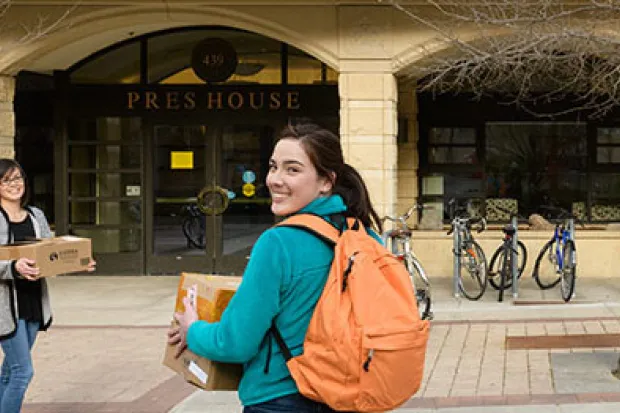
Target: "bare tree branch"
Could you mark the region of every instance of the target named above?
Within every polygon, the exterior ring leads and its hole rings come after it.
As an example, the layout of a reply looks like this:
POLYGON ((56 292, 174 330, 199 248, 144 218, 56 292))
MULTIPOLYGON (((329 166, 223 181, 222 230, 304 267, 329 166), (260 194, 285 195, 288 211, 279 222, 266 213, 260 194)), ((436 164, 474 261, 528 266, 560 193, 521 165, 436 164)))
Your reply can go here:
POLYGON ((15 0, 0 0, 0 29, 11 32, 18 28, 21 33, 14 36, 11 41, 5 41, 0 47, 0 51, 5 52, 9 49, 22 45, 30 43, 69 26, 68 18, 72 12, 76 10, 79 5, 79 1, 75 1, 72 5, 68 6, 57 13, 53 15, 49 14, 37 14, 32 21, 25 22, 21 21, 12 21, 9 12, 11 8, 17 6, 15 0))
POLYGON ((551 116, 581 111, 591 118, 604 116, 620 104, 620 0, 583 0, 570 3, 553 0, 455 0, 451 1, 422 0, 426 5, 407 6, 399 0, 384 0, 406 16, 434 32, 433 47, 421 45, 419 49, 420 58, 409 71, 408 75, 417 79, 421 90, 436 93, 471 93, 479 97, 487 95, 506 96, 508 103, 516 104, 537 116, 551 116), (542 113, 535 108, 537 104, 570 100, 572 107, 551 113, 542 113))

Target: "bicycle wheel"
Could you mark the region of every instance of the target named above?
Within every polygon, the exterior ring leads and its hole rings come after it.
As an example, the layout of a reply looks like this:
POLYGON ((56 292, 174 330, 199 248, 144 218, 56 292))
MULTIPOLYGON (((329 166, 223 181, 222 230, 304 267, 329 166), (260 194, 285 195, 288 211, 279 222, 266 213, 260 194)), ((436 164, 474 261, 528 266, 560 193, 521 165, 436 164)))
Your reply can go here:
POLYGON ((459 252, 460 258, 459 288, 465 297, 471 300, 477 300, 483 295, 486 288, 488 275, 486 259, 483 250, 473 239, 465 242, 462 248, 459 252))
POLYGON ((201 217, 188 217, 183 220, 182 226, 182 230, 190 245, 195 248, 202 249, 206 248, 205 232, 200 222, 201 217))
POLYGON ((563 267, 561 273, 561 292, 563 300, 567 303, 571 299, 574 291, 576 280, 576 265, 577 265, 575 244, 572 240, 568 240, 563 248, 563 267))
POLYGON ((553 240, 547 242, 540 252, 536 260, 535 266, 532 274, 536 282, 541 289, 549 289, 555 287, 560 281, 560 276, 558 273, 558 263, 555 248, 555 241, 553 240))
POLYGON ((431 304, 431 299, 430 284, 426 275, 420 263, 416 259, 409 255, 406 259, 406 263, 407 269, 410 275, 415 294, 419 313, 421 320, 432 319, 431 304))
MULTIPOLYGON (((504 249, 502 244, 495 252, 491 259, 489 266, 489 282, 494 289, 499 290, 500 278, 498 277, 501 273, 502 264, 503 260, 499 260, 500 256, 504 249)), ((520 241, 518 241, 517 248, 517 261, 518 271, 517 278, 520 278, 527 262, 527 251, 525 245, 520 241)), ((512 285, 512 274, 505 280, 505 288, 510 288, 512 285)))
POLYGON ((504 292, 508 287, 507 282, 512 279, 512 263, 513 261, 512 254, 504 250, 500 256, 501 270, 500 277, 499 282, 500 280, 499 288, 498 301, 501 302, 503 301, 504 292))

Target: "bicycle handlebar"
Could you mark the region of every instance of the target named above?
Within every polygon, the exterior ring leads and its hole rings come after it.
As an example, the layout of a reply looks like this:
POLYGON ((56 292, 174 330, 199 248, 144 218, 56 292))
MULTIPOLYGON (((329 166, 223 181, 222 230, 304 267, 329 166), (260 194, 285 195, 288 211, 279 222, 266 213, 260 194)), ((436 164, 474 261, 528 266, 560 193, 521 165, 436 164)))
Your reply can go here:
POLYGON ((408 219, 409 219, 415 210, 433 209, 433 207, 431 206, 424 206, 419 204, 415 204, 409 208, 406 213, 400 216, 395 217, 386 215, 381 218, 381 222, 385 222, 387 220, 394 222, 399 222, 403 223, 408 219))
POLYGON ((457 217, 452 220, 452 224, 450 228, 447 233, 447 235, 451 235, 454 231, 454 227, 458 224, 464 225, 468 228, 472 228, 470 227, 479 223, 480 225, 478 229, 477 232, 480 233, 486 230, 487 226, 487 220, 483 217, 459 218, 457 217))
POLYGON ((585 225, 581 219, 576 216, 571 212, 561 207, 548 205, 542 205, 538 208, 545 210, 551 211, 555 211, 559 213, 557 218, 554 219, 574 219, 577 223, 583 227, 585 227, 585 225))

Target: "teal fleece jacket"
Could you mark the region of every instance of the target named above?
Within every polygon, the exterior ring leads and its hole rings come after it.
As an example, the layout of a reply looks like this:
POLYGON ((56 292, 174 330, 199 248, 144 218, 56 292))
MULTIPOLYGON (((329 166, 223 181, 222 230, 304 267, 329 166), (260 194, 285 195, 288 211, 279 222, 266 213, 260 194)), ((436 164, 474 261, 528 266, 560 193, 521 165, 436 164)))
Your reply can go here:
MULTIPOLYGON (((303 341, 316 304, 322 292, 334 256, 332 248, 317 237, 303 230, 286 227, 273 227, 262 234, 254 245, 240 285, 218 323, 199 321, 192 324, 187 332, 187 345, 192 352, 212 360, 235 363, 244 363, 244 372, 239 388, 239 397, 243 405, 251 405, 298 392, 275 340, 268 340, 267 332, 274 320, 293 356, 301 355, 303 348, 303 341), (271 345, 272 354, 268 375, 264 372, 268 350, 267 345, 271 345)), ((330 215, 346 211, 346 206, 339 195, 315 199, 299 212, 308 212, 326 217, 330 215)))

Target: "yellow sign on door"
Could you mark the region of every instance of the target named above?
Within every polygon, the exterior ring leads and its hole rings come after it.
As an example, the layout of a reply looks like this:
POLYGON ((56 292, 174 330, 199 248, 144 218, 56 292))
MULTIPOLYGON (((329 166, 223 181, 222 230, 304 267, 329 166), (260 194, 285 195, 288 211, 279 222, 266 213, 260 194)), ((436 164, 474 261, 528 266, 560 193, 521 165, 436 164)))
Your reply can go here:
POLYGON ((193 155, 194 155, 193 151, 170 151, 170 161, 171 169, 193 169, 194 167, 193 155))

